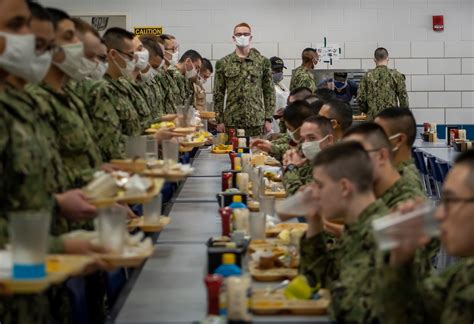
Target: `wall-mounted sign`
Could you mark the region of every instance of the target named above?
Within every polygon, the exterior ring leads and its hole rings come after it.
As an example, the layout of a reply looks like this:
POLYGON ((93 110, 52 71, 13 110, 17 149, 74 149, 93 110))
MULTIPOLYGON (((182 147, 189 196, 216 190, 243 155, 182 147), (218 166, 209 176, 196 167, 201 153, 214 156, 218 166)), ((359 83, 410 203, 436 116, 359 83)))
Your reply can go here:
POLYGON ((327 44, 327 41, 325 36, 324 41, 324 43, 317 44, 317 48, 316 49, 319 55, 319 61, 325 63, 332 65, 334 61, 339 60, 342 53, 342 50, 339 44, 327 44))
POLYGON ((112 27, 119 27, 125 29, 127 28, 126 19, 126 15, 104 15, 98 14, 96 15, 91 15, 75 16, 81 19, 90 24, 102 35, 104 34, 106 30, 112 27))
POLYGON ((139 36, 147 34, 157 35, 158 36, 163 34, 163 27, 161 26, 145 26, 143 27, 134 27, 134 34, 137 36, 139 36))

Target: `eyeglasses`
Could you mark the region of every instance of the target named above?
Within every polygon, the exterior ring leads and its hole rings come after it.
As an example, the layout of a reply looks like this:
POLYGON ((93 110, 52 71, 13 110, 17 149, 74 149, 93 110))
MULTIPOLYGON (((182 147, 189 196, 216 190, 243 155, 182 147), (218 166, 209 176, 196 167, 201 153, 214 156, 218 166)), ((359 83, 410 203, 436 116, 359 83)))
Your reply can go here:
POLYGON ((245 36, 247 37, 251 36, 251 33, 235 33, 234 36, 237 37, 245 36))
POLYGON ((134 60, 135 54, 136 53, 127 53, 122 51, 118 49, 114 49, 118 52, 126 56, 127 56, 130 61, 133 60, 134 60))
POLYGON ((438 206, 442 206, 444 208, 444 212, 448 215, 451 208, 454 204, 474 203, 474 197, 469 197, 465 198, 459 197, 442 197, 438 203, 438 206))

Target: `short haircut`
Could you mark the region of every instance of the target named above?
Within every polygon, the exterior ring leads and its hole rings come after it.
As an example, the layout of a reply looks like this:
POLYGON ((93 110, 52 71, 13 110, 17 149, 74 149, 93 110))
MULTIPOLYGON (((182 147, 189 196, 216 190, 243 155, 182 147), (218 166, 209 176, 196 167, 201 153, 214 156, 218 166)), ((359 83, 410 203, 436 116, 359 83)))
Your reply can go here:
POLYGON ((304 123, 309 123, 317 125, 321 131, 323 136, 327 136, 328 135, 333 134, 333 129, 331 121, 327 118, 323 116, 311 116, 304 120, 304 123))
POLYGON ((108 50, 113 49, 117 50, 121 50, 123 48, 125 39, 132 40, 134 39, 134 34, 122 28, 117 27, 113 27, 108 29, 105 33, 103 37, 108 50))
POLYGON ((240 27, 247 27, 250 31, 251 33, 251 29, 252 30, 250 25, 249 24, 245 22, 242 22, 238 24, 234 27, 234 32, 235 34, 235 30, 240 27))
POLYGON ((184 63, 188 58, 191 59, 192 62, 197 62, 195 61, 201 60, 202 62, 202 57, 197 51, 193 50, 188 50, 183 54, 179 60, 179 63, 184 63))
POLYGON ((320 88, 316 90, 315 95, 320 99, 326 101, 331 101, 338 100, 334 91, 326 88, 320 88))
POLYGON ((297 100, 285 108, 284 112, 283 117, 285 121, 295 129, 301 126, 305 120, 309 117, 314 115, 314 113, 309 105, 306 101, 302 100, 297 100))
POLYGON ((33 19, 39 20, 42 21, 48 21, 52 23, 53 23, 53 20, 48 10, 38 3, 28 1, 27 3, 33 19))
POLYGON ((378 149, 385 148, 390 152, 390 156, 392 156, 392 146, 386 134, 381 126, 373 122, 367 122, 353 126, 346 131, 343 137, 344 139, 352 135, 359 135, 364 137, 364 139, 370 143, 374 149, 378 149))
POLYGON ((348 75, 348 73, 346 72, 334 72, 333 76, 334 78, 343 79, 347 79, 348 75))
POLYGON ((64 11, 59 9, 53 8, 46 8, 46 9, 49 14, 51 18, 55 29, 57 29, 58 24, 63 20, 69 20, 72 18, 64 11))
POLYGON ((306 63, 312 60, 313 59, 312 55, 309 54, 312 53, 316 53, 317 55, 317 51, 313 48, 305 48, 302 52, 301 57, 303 61, 303 63, 306 63))
POLYGON ((322 107, 325 103, 326 102, 322 100, 318 100, 311 103, 310 106, 315 114, 318 115, 322 107))
POLYGON ((410 109, 406 108, 392 107, 394 108, 388 108, 381 111, 377 114, 375 118, 379 118, 389 122, 388 128, 390 129, 390 134, 386 135, 394 135, 398 133, 404 133, 407 137, 407 143, 410 147, 414 144, 416 137, 417 128, 416 127, 416 122, 413 114, 410 109))
POLYGON ((380 47, 376 49, 374 53, 374 57, 375 61, 379 62, 380 61, 386 60, 388 58, 389 54, 386 48, 380 47))
POLYGON ((338 181, 344 178, 353 183, 359 193, 365 193, 373 190, 373 168, 371 160, 368 154, 360 143, 350 141, 348 142, 338 143, 321 151, 315 158, 313 162, 313 168, 317 167, 321 167, 332 180, 338 181))
POLYGON ((351 107, 347 103, 337 100, 333 100, 325 103, 329 108, 329 113, 330 119, 336 119, 340 125, 342 130, 345 131, 351 127, 353 119, 351 107))
POLYGON ((97 30, 92 26, 88 23, 81 19, 76 17, 75 17, 71 19, 73 21, 76 31, 84 35, 87 33, 91 33, 96 37, 100 39, 101 37, 97 30))
POLYGON ((465 166, 469 168, 469 173, 468 178, 464 179, 465 183, 471 191, 472 192, 474 193, 474 149, 472 149, 462 153, 458 156, 457 157, 455 161, 455 166, 461 165, 465 166))
POLYGON ((153 57, 158 56, 163 59, 164 55, 162 49, 157 40, 155 35, 143 35, 139 37, 139 38, 143 45, 149 52, 152 58, 153 57))
POLYGON ((290 92, 289 96, 294 97, 296 97, 295 100, 303 100, 305 99, 312 94, 312 90, 306 87, 299 87, 290 92))
POLYGON ((202 58, 202 65, 201 70, 203 71, 207 70, 213 73, 214 71, 212 64, 210 60, 206 58, 202 58))
POLYGON ((161 37, 159 38, 162 38, 164 40, 172 40, 176 39, 173 35, 167 34, 163 34, 159 36, 161 37))

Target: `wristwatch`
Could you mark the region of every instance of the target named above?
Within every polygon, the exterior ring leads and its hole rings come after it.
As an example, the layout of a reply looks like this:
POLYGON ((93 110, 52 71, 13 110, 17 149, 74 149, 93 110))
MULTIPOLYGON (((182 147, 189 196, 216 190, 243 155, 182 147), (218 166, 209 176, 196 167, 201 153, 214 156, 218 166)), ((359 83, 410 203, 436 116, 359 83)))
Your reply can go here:
POLYGON ((295 164, 290 164, 286 166, 285 170, 286 172, 295 170, 297 168, 295 164))

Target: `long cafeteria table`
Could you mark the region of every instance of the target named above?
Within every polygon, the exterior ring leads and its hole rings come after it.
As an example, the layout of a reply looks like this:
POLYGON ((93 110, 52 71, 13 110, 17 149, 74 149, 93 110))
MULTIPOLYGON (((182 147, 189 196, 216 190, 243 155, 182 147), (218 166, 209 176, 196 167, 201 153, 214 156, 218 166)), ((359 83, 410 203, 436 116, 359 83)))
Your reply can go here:
MULTIPOLYGON (((194 174, 186 180, 173 203, 170 214, 171 223, 160 235, 154 255, 146 262, 131 291, 114 323, 189 323, 198 322, 206 318, 207 303, 206 292, 203 280, 206 273, 207 261, 206 242, 210 237, 220 235, 220 220, 215 195, 220 191, 221 177, 221 172, 230 167, 228 155, 213 155, 207 150, 201 150, 193 162, 194 174)), ((297 323, 301 322, 328 323, 328 318, 324 316, 254 316, 253 323, 297 323)), ((259 287, 263 286, 258 283, 252 283, 259 287)))

